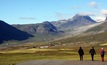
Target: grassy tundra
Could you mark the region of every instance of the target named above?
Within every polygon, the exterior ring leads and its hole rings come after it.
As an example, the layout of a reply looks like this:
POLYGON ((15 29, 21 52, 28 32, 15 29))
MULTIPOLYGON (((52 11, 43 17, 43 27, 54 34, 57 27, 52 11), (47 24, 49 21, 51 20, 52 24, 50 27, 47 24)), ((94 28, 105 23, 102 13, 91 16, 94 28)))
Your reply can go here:
MULTIPOLYGON (((42 49, 38 48, 31 48, 33 47, 29 48, 25 47, 27 48, 22 47, 24 48, 20 47, 22 48, 18 48, 12 47, 14 48, 1 49, 0 52, 0 65, 10 65, 14 63, 16 64, 20 62, 28 61, 33 60, 44 60, 42 59, 47 60, 79 60, 79 57, 77 52, 79 48, 79 47, 62 46, 58 46, 54 47, 55 46, 47 48, 42 49)), ((85 53, 84 58, 84 60, 91 60, 91 58, 89 54, 89 51, 91 47, 83 47, 85 53)), ((100 47, 95 47, 96 52, 97 54, 95 56, 95 60, 100 60, 100 58, 99 51, 101 47, 99 46, 100 47)), ((105 55, 105 60, 107 60, 107 55, 105 55)), ((105 47, 104 46, 105 50, 105 52, 107 48, 105 47)))

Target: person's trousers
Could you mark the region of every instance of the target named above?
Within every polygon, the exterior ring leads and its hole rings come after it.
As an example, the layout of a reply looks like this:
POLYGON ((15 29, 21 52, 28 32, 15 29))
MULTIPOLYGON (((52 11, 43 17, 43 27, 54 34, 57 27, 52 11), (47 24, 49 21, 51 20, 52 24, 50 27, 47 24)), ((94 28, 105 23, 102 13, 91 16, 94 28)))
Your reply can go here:
POLYGON ((104 62, 104 57, 102 57, 102 62, 104 62))
POLYGON ((101 55, 102 62, 104 62, 104 55, 101 55))
POLYGON ((83 55, 80 55, 80 61, 83 61, 83 55))
POLYGON ((92 61, 94 61, 94 54, 91 54, 92 61))

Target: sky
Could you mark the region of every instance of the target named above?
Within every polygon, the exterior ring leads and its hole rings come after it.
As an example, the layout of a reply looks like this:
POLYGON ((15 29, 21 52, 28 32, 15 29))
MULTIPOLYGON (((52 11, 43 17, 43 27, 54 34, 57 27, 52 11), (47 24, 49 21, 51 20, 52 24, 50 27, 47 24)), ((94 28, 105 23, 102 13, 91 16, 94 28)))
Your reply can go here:
POLYGON ((41 23, 45 21, 56 21, 65 19, 69 19, 73 17, 74 15, 78 14, 83 15, 87 15, 91 17, 93 19, 97 21, 101 21, 104 20, 107 14, 107 8, 106 3, 107 5, 107 0, 0 0, 0 20, 2 20, 10 24, 28 24, 41 23))

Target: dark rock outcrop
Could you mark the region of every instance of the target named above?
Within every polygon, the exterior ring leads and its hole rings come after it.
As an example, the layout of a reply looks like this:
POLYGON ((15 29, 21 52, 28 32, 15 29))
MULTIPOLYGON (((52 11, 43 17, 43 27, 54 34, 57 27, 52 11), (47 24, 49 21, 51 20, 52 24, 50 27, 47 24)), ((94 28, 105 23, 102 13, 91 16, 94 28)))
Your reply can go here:
POLYGON ((31 35, 23 31, 19 30, 12 26, 8 24, 1 20, 0 21, 0 43, 4 42, 2 41, 15 40, 24 40, 30 38, 28 37, 33 37, 33 35, 31 35))

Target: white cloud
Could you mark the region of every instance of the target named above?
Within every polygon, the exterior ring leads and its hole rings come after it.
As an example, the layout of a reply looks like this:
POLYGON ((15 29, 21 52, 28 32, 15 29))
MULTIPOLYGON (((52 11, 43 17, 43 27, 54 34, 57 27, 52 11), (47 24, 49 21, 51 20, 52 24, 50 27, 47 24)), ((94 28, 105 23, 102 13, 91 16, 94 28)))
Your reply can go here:
POLYGON ((100 22, 105 20, 105 16, 101 15, 97 16, 96 15, 93 19, 98 22, 100 22))
POLYGON ((94 16, 94 14, 90 12, 82 12, 77 14, 80 14, 78 15, 89 16, 94 16))
POLYGON ((101 12, 101 14, 106 15, 107 15, 107 10, 106 9, 102 9, 101 12))
POLYGON ((107 15, 107 9, 101 9, 103 10, 98 10, 97 14, 93 17, 94 20, 98 22, 104 21, 107 15))
POLYGON ((98 8, 98 4, 95 2, 93 1, 89 3, 89 6, 93 8, 98 8))

